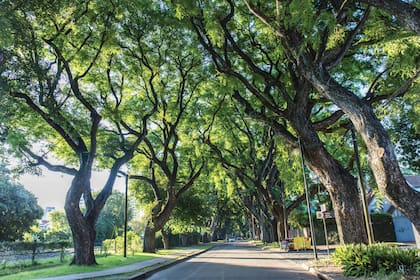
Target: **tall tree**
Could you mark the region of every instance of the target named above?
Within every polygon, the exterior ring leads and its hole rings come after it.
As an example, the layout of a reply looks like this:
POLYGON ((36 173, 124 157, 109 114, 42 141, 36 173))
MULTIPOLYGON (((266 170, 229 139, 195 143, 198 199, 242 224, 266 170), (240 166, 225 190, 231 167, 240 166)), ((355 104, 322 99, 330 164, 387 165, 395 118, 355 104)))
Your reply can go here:
POLYGON ((378 118, 373 105, 379 101, 389 102, 393 99, 410 92, 410 87, 417 81, 420 74, 418 67, 418 50, 420 43, 418 34, 408 33, 393 19, 393 15, 411 29, 418 31, 418 23, 414 21, 405 21, 409 17, 402 15, 408 10, 418 18, 419 10, 418 4, 408 4, 401 1, 386 1, 381 4, 377 1, 368 1, 393 14, 388 17, 382 10, 373 8, 369 5, 364 5, 357 1, 343 3, 334 1, 327 1, 320 3, 310 1, 283 3, 277 1, 277 9, 267 6, 257 6, 254 1, 245 1, 248 8, 261 22, 275 34, 294 69, 302 75, 319 93, 336 104, 349 118, 365 143, 370 158, 369 163, 374 175, 379 189, 395 207, 407 216, 420 232, 420 194, 408 185, 400 169, 393 147, 386 130, 378 118), (302 10, 311 17, 302 17, 302 10), (361 86, 365 86, 368 90, 364 92, 361 86))
POLYGON ((260 121, 250 120, 245 113, 240 110, 240 105, 236 105, 236 109, 231 110, 225 109, 223 113, 218 115, 215 124, 219 131, 214 131, 206 141, 213 152, 215 158, 219 161, 225 170, 234 191, 231 191, 257 220, 262 230, 262 239, 267 242, 280 241, 284 236, 286 226, 284 222, 290 212, 304 200, 301 169, 299 157, 293 156, 293 150, 288 151, 284 144, 274 132, 273 128, 268 125, 261 125, 260 121))
POLYGON ((120 25, 117 21, 124 18, 124 1, 84 1, 80 2, 68 1, 55 2, 37 1, 32 3, 20 2, 1 2, 1 10, 2 25, 12 37, 2 41, 5 60, 1 67, 2 91, 17 104, 16 110, 8 114, 14 117, 5 127, 6 141, 15 147, 16 154, 27 158, 31 166, 43 165, 52 170, 72 175, 73 179, 65 200, 65 211, 71 228, 75 253, 71 264, 88 265, 96 264, 94 253, 95 225, 101 211, 111 193, 119 168, 133 157, 134 152, 147 133, 147 120, 156 109, 156 102, 150 90, 153 77, 152 73, 142 73, 143 80, 138 79, 138 74, 127 69, 130 61, 124 61, 125 52, 119 47, 115 36, 120 25), (91 191, 91 172, 97 168, 111 169, 108 178, 98 195, 94 198, 91 191), (51 151, 61 163, 48 162, 48 156, 51 151), (78 205, 83 195, 86 208, 83 212, 78 205))
POLYGON ((67 240, 71 239, 71 231, 65 212, 61 210, 54 210, 48 213, 48 215, 50 228, 47 230, 45 238, 50 240, 54 239, 59 240, 63 240, 63 239, 67 240))
POLYGON ((199 131, 206 129, 206 122, 202 117, 202 108, 207 106, 204 101, 206 86, 203 82, 206 75, 205 64, 202 60, 200 51, 191 39, 192 33, 182 26, 176 26, 177 22, 171 11, 158 6, 147 15, 139 14, 137 9, 131 10, 130 21, 123 27, 128 39, 121 44, 131 53, 132 59, 138 61, 141 66, 152 73, 157 80, 153 88, 157 103, 157 114, 151 118, 152 123, 148 127, 150 133, 145 137, 144 142, 137 150, 137 155, 130 167, 130 178, 141 180, 139 193, 148 192, 152 195, 146 196, 153 204, 148 223, 144 236, 144 252, 155 252, 155 234, 164 227, 181 195, 194 185, 195 180, 199 177, 204 167, 205 162, 204 151, 200 150, 199 131))
MULTIPOLYGON (((105 205, 98 218, 96 225, 96 235, 95 242, 101 242, 106 239, 115 238, 116 233, 123 228, 125 220, 125 211, 124 207, 125 203, 125 194, 120 192, 113 192, 111 196, 108 199, 105 205)), ((129 222, 133 215, 133 209, 128 204, 127 215, 127 222, 129 222)))
POLYGON ((36 197, 22 186, 14 182, 10 176, 10 173, 3 164, 0 164, 0 240, 5 241, 12 241, 21 239, 23 237, 23 233, 29 230, 31 226, 35 224, 37 219, 41 218, 43 214, 43 210, 37 203, 36 197))
POLYGON ((232 1, 223 1, 229 10, 229 14, 210 5, 200 7, 204 12, 205 18, 198 13, 192 15, 192 23, 199 36, 200 41, 212 57, 218 72, 222 72, 235 79, 230 79, 226 88, 231 90, 236 101, 241 104, 250 116, 272 126, 275 132, 291 147, 298 148, 298 137, 302 145, 305 158, 308 165, 322 181, 332 197, 341 242, 350 243, 367 240, 363 225, 362 210, 358 201, 358 192, 356 179, 327 149, 317 133, 330 130, 333 125, 338 122, 343 115, 342 111, 334 112, 334 106, 324 100, 314 92, 311 85, 303 75, 299 75, 288 60, 287 53, 280 48, 271 31, 252 17, 244 6, 239 3, 237 10, 232 1), (324 112, 319 117, 311 115, 320 111, 324 112), (213 9, 217 9, 216 13, 205 13, 213 9))

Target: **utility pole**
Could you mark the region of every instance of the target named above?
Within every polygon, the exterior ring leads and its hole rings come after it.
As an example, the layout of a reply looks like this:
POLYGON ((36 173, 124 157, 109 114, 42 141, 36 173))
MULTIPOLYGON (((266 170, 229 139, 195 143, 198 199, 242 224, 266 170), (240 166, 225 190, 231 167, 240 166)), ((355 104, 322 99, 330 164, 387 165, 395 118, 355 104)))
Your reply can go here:
POLYGON ((306 197, 307 209, 310 227, 311 236, 313 244, 313 248, 314 258, 318 259, 316 244, 316 240, 315 235, 313 222, 311 212, 311 208, 309 192, 307 181, 306 179, 305 166, 303 151, 303 146, 302 148, 300 137, 298 140, 299 144, 301 159, 301 160, 303 175, 305 190, 306 197))
POLYGON ((367 202, 364 182, 361 167, 358 147, 357 140, 354 128, 354 127, 351 123, 351 129, 350 127, 353 144, 357 169, 359 186, 360 186, 360 191, 361 197, 364 216, 366 229, 368 238, 369 245, 372 245, 374 243, 374 239, 372 226, 367 202))
POLYGON ((126 259, 127 255, 127 231, 128 213, 128 183, 129 175, 127 174, 125 174, 125 199, 124 218, 124 256, 126 259))

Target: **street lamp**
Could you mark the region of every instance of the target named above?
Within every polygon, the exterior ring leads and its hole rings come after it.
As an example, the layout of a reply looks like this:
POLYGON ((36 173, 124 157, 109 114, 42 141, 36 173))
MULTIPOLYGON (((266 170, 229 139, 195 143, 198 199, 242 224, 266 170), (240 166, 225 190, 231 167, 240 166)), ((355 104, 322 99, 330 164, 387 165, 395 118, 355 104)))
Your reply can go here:
POLYGON ((313 241, 313 246, 314 258, 318 260, 316 245, 316 240, 314 231, 314 227, 312 218, 311 211, 310 199, 307 181, 306 178, 305 169, 305 165, 303 153, 303 146, 302 148, 300 137, 298 140, 300 150, 301 160, 303 175, 305 191, 306 196, 307 208, 308 215, 310 227, 311 236, 313 241))
POLYGON ((357 141, 355 133, 354 126, 350 123, 350 128, 353 144, 357 169, 358 177, 359 184, 363 210, 365 220, 365 224, 368 238, 369 245, 373 244, 374 243, 374 239, 372 226, 369 212, 367 202, 365 188, 362 173, 360 161, 357 141))
POLYGON ((124 257, 127 257, 127 231, 128 213, 128 183, 129 175, 126 173, 122 171, 118 171, 119 173, 125 177, 125 198, 124 217, 124 249, 123 253, 124 257))

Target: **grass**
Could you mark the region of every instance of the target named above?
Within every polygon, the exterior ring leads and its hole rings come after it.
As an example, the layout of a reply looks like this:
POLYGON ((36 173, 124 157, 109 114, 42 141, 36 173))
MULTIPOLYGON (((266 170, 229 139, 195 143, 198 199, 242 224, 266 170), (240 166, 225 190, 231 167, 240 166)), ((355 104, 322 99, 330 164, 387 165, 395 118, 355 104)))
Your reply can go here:
POLYGON ((155 258, 161 257, 165 255, 180 253, 194 248, 205 249, 212 247, 212 245, 205 244, 207 245, 199 245, 191 247, 182 247, 165 250, 159 250, 154 254, 146 253, 128 254, 126 259, 120 255, 110 255, 106 256, 102 255, 97 255, 96 258, 98 265, 92 266, 70 266, 70 257, 67 257, 64 263, 61 263, 58 257, 39 260, 35 266, 30 266, 30 261, 18 262, 0 267, 0 280, 19 280, 26 279, 43 278, 73 274, 83 273, 96 271, 133 264, 155 258))
POLYGON ((35 266, 21 268, 17 267, 6 271, 9 275, 0 277, 1 280, 14 280, 42 278, 72 274, 82 273, 96 271, 130 264, 147 260, 158 257, 158 254, 142 254, 130 255, 125 258, 123 256, 113 255, 105 257, 100 255, 96 259, 99 265, 91 266, 70 266, 69 261, 62 263, 60 263, 58 258, 52 258, 41 261, 35 266))

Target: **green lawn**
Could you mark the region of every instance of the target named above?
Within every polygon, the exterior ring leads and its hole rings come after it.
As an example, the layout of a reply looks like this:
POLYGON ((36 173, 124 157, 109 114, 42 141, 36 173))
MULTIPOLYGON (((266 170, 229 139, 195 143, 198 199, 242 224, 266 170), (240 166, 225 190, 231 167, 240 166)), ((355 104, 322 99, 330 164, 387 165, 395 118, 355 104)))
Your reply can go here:
POLYGON ((0 279, 9 280, 17 279, 16 280, 40 278, 82 273, 102 270, 114 267, 122 266, 155 258, 161 256, 157 254, 142 254, 130 255, 125 258, 122 256, 112 255, 105 257, 101 256, 96 258, 98 265, 92 266, 70 266, 68 261, 64 263, 59 262, 58 258, 44 260, 35 266, 24 267, 20 268, 18 267, 0 272, 0 279), (10 274, 4 276, 5 273, 10 274))
MULTIPOLYGON (((93 266, 69 266, 70 259, 68 256, 64 263, 60 263, 59 258, 50 258, 37 261, 37 265, 33 266, 29 266, 30 260, 22 265, 16 264, 10 267, 0 267, 0 280, 16 280, 29 279, 42 278, 72 274, 84 273, 122 266, 155 258, 161 257, 165 255, 179 253, 186 250, 190 250, 194 247, 188 247, 184 248, 177 248, 166 250, 159 250, 156 254, 140 253, 134 255, 130 254, 125 258, 120 255, 96 256, 97 265, 93 266)), ((204 246, 197 246, 197 248, 204 249, 211 247, 209 244, 204 246)))

